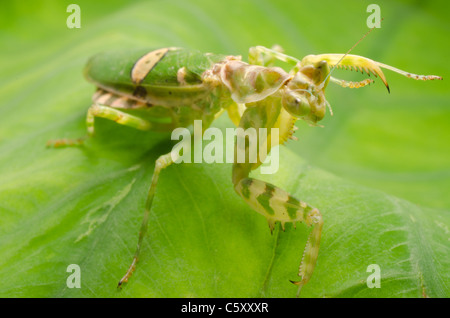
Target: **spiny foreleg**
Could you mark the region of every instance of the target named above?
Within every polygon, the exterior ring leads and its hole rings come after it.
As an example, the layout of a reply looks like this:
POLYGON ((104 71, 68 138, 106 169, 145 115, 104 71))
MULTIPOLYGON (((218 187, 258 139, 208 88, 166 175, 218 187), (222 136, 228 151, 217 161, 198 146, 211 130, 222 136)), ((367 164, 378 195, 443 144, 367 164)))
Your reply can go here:
POLYGON ((274 45, 271 49, 261 46, 257 46, 249 48, 249 54, 248 58, 249 60, 249 64, 265 66, 272 66, 275 62, 277 60, 293 65, 297 65, 301 62, 297 59, 287 55, 283 53, 283 48, 278 45, 274 45))

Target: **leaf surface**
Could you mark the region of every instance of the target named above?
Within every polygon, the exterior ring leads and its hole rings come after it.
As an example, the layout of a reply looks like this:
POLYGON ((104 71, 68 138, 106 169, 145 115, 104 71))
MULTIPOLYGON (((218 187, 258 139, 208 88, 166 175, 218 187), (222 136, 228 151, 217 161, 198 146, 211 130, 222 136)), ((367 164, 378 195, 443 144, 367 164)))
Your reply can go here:
MULTIPOLYGON (((172 149, 170 134, 144 133, 100 119, 96 123, 97 136, 81 148, 45 149, 48 139, 80 137, 86 133, 84 119, 94 88, 82 78, 82 68, 88 57, 100 51, 124 47, 182 46, 208 52, 246 55, 250 46, 281 44, 287 53, 300 58, 307 54, 346 52, 366 31, 367 3, 347 1, 322 3, 289 1, 109 1, 107 5, 81 0, 82 29, 67 29, 67 2, 1 2, 0 19, 0 85, 0 278, 2 282, 1 297, 294 297, 297 289, 288 280, 294 280, 309 230, 304 224, 287 225, 285 233, 277 227, 271 236, 265 218, 250 209, 235 193, 231 184, 231 164, 191 164, 173 165, 161 173, 141 256, 136 272, 122 291, 116 288, 133 255, 156 157, 172 149), (69 264, 78 264, 81 270, 81 288, 68 288, 69 264)), ((258 175, 320 209, 325 223, 318 263, 312 279, 302 290, 302 297, 449 297, 449 257, 450 119, 447 82, 416 82, 392 73, 386 73, 391 89, 389 96, 381 84, 358 91, 329 86, 327 95, 335 115, 326 117, 321 128, 299 123, 298 140, 280 149, 280 169, 276 175, 258 175), (367 267, 372 264, 380 265, 381 288, 369 288, 367 267)), ((384 23, 352 52, 416 73, 448 76, 447 50, 449 25, 444 2, 413 4, 380 1, 384 23)), ((233 125, 225 115, 213 124, 223 130, 233 125)), ((336 72, 336 77, 350 79, 350 74, 336 72)))

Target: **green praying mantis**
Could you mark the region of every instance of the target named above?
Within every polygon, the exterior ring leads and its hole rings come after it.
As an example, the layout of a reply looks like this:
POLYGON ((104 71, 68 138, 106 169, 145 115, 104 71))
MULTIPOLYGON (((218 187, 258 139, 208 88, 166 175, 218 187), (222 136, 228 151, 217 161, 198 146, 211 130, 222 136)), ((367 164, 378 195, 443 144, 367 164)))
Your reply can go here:
MULTIPOLYGON (((314 126, 325 117, 327 108, 331 113, 331 108, 325 96, 325 89, 330 82, 344 87, 355 88, 363 87, 375 81, 369 78, 358 82, 347 81, 330 75, 335 68, 353 69, 379 77, 389 91, 389 87, 382 68, 386 69, 417 80, 434 80, 443 78, 433 75, 417 75, 356 55, 344 54, 331 54, 309 55, 300 60, 284 54, 279 46, 272 49, 258 46, 250 48, 248 62, 242 61, 241 57, 200 52, 188 49, 173 47, 155 49, 112 51, 96 55, 89 60, 85 68, 85 77, 97 87, 92 106, 88 109, 86 121, 88 137, 94 136, 94 122, 96 117, 102 117, 130 127, 145 131, 170 131, 180 127, 188 127, 196 120, 201 120, 203 132, 225 110, 234 124, 244 129, 253 128, 279 129, 278 139, 267 138, 264 145, 268 152, 275 146, 284 144, 296 130, 295 123, 300 119, 314 126), (289 71, 273 66, 277 60, 285 63, 289 71), (146 111, 145 119, 135 111, 146 111)), ((266 218, 272 232, 276 222, 283 224, 301 222, 312 228, 303 253, 298 273, 300 280, 291 282, 298 286, 298 295, 303 286, 310 280, 316 264, 324 222, 320 210, 293 196, 281 188, 250 176, 251 172, 262 164, 263 158, 259 157, 255 162, 234 162, 232 168, 232 181, 235 191, 247 204, 266 218)), ((151 209, 160 173, 174 162, 173 156, 169 153, 160 156, 156 162, 145 206, 144 218, 140 229, 136 251, 129 267, 118 286, 128 281, 136 267, 143 239, 146 233, 151 209)), ((76 146, 83 144, 85 137, 77 139, 62 139, 49 141, 48 145, 53 147, 76 146)), ((244 143, 246 151, 250 145, 244 143)))

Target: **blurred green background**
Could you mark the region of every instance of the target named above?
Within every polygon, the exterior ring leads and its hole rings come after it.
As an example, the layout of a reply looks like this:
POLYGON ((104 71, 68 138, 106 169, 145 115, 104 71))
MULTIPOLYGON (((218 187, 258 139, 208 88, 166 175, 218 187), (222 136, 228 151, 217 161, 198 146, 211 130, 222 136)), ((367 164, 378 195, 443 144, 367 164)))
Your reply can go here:
MULTIPOLYGON (((80 149, 45 149, 48 139, 78 137, 85 134, 85 114, 94 88, 82 78, 82 69, 88 57, 98 52, 117 48, 180 46, 208 52, 247 56, 248 48, 255 45, 281 45, 287 54, 300 58, 308 54, 345 53, 367 30, 367 6, 374 1, 199 0, 75 2, 81 7, 81 29, 69 29, 66 25, 68 1, 1 1, 0 8, 0 271, 1 297, 294 297, 296 290, 287 280, 294 279, 308 231, 302 224, 270 235, 265 219, 246 206, 231 187, 231 165, 176 165, 161 174, 144 249, 137 271, 123 291, 115 286, 131 261, 155 159, 171 149, 170 134, 143 133, 102 120, 96 121, 97 136, 80 149), (78 264, 81 268, 81 289, 69 289, 66 283, 68 264, 78 264)), ((290 141, 282 151, 280 172, 268 179, 322 210, 325 220, 322 247, 314 276, 302 292, 303 297, 449 297, 450 125, 448 43, 450 27, 447 1, 378 1, 384 22, 351 52, 415 73, 442 75, 445 81, 424 82, 411 80, 389 71, 385 71, 391 90, 389 95, 381 82, 355 91, 331 85, 326 90, 335 115, 325 117, 322 129, 298 123, 297 142, 290 141), (367 268, 371 263, 381 266, 381 289, 371 289, 366 286, 367 268)), ((361 79, 357 75, 338 70, 335 76, 347 79, 361 79)), ((213 125, 223 129, 233 124, 224 116, 213 125)))

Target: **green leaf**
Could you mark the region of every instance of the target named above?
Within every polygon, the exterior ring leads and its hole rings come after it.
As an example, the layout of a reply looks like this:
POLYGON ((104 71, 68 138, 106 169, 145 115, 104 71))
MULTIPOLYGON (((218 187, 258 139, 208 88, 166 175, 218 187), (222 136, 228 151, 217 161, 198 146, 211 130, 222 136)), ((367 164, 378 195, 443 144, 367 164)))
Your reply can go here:
MULTIPOLYGON (((256 213, 237 196, 231 184, 231 164, 174 164, 161 173, 141 257, 134 275, 122 290, 116 289, 133 256, 156 158, 172 149, 170 134, 144 133, 100 119, 96 123, 97 136, 81 148, 47 149, 45 145, 48 139, 80 137, 86 133, 84 119, 94 88, 82 78, 82 68, 88 57, 100 51, 124 47, 182 46, 209 52, 246 55, 249 46, 281 44, 289 54, 300 58, 307 54, 345 52, 367 31, 367 1, 314 2, 280 1, 188 1, 108 1, 107 5, 89 1, 77 1, 81 9, 81 29, 68 29, 66 25, 68 1, 4 2, 0 4, 0 41, 7 44, 0 51, 0 262, 1 297, 294 297, 297 289, 289 281, 295 279, 309 230, 304 224, 287 224, 284 233, 278 226, 271 235, 264 217, 256 213), (78 264, 81 270, 81 288, 68 288, 69 264, 78 264)), ((356 91, 330 86, 326 92, 335 114, 324 119, 322 128, 299 123, 298 142, 291 142, 280 150, 280 169, 276 175, 255 175, 287 190, 297 197, 320 209, 325 221, 318 262, 311 281, 302 289, 302 297, 449 297, 450 158, 450 109, 448 105, 448 82, 417 82, 386 71, 391 95, 379 84, 356 91), (381 288, 368 288, 371 263, 380 266, 381 288)), ((373 31, 353 52, 415 73, 448 76, 448 3, 443 1, 416 4, 381 1, 382 28, 373 31)), ((233 125, 225 115, 213 124, 223 131, 233 125)), ((350 79, 350 74, 336 71, 336 77, 350 79)))

